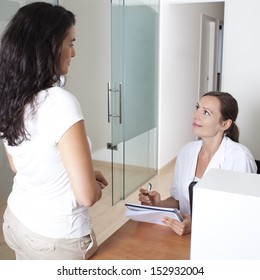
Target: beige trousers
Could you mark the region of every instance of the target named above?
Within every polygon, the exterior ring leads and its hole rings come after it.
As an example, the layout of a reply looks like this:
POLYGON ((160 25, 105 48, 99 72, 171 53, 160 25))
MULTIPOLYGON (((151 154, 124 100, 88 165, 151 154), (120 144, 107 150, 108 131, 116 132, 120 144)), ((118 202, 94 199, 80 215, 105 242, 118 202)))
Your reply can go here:
POLYGON ((86 236, 80 238, 66 239, 55 239, 42 236, 35 233, 31 231, 20 222, 14 215, 8 207, 7 207, 4 214, 3 225, 4 237, 7 244, 11 249, 15 251, 17 261, 18 260, 74 260, 87 259, 91 257, 95 252, 97 248, 97 244, 96 239, 94 232, 86 236))

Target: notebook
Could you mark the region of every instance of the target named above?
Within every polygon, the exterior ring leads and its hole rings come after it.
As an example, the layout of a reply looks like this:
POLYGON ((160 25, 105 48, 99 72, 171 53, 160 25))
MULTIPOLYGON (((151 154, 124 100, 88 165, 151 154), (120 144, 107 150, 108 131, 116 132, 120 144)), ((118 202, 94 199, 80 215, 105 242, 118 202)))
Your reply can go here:
POLYGON ((127 203, 124 205, 128 208, 127 209, 125 213, 125 216, 132 220, 151 223, 159 224, 164 225, 161 221, 163 217, 168 217, 173 218, 181 222, 183 221, 183 219, 181 215, 179 210, 175 208, 166 208, 151 206, 144 205, 140 204, 127 203))

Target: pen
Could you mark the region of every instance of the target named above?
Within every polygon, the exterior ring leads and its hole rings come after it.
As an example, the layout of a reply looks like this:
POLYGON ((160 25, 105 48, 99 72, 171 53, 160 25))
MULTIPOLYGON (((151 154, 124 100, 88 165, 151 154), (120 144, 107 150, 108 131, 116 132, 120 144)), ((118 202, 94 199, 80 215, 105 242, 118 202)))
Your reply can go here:
POLYGON ((153 184, 149 183, 147 189, 147 193, 144 195, 149 196, 149 193, 152 189, 152 185, 153 184))

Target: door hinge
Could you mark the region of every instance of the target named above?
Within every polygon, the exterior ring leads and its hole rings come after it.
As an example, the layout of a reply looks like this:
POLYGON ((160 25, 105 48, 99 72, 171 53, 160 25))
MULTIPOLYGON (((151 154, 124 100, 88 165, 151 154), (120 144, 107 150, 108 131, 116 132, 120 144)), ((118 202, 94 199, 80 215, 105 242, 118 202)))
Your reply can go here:
POLYGON ((117 145, 112 145, 112 143, 107 143, 107 149, 114 150, 118 150, 118 149, 117 145))

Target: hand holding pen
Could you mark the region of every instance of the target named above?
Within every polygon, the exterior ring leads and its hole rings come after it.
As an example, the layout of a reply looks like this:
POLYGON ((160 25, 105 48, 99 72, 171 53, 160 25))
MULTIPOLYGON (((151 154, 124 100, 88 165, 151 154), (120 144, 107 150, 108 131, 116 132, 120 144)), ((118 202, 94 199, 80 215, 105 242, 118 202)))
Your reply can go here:
POLYGON ((142 204, 154 206, 159 206, 160 200, 160 194, 158 192, 154 191, 152 191, 152 185, 153 184, 149 183, 147 189, 141 188, 140 191, 139 196, 139 200, 140 200, 142 204))

